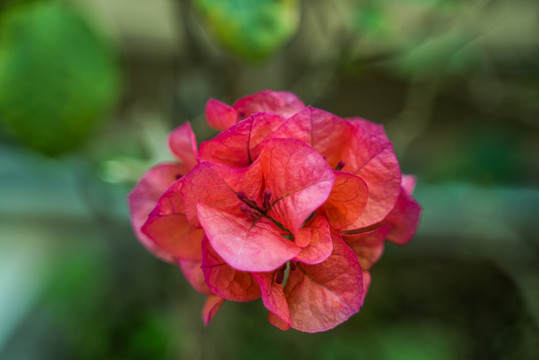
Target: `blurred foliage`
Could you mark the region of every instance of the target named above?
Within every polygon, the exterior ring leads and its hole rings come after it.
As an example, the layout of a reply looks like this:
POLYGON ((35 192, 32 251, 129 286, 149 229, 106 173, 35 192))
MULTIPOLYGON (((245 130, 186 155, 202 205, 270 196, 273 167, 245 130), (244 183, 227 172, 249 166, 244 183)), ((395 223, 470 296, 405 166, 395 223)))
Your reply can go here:
POLYGON ((308 0, 300 1, 120 0, 0 1, 0 327, 0 359, 344 359, 503 359, 534 360, 539 358, 539 225, 539 162, 539 3, 534 0, 308 0), (318 334, 279 331, 267 323, 262 302, 226 303, 206 329, 199 316, 204 297, 192 290, 177 268, 153 258, 133 237, 124 198, 145 170, 159 162, 171 159, 167 146, 167 132, 189 119, 200 143, 216 134, 203 121, 204 102, 211 97, 231 103, 239 97, 266 88, 291 90, 307 103, 344 116, 360 116, 384 124, 398 154, 402 171, 418 176, 416 195, 425 210, 418 234, 407 247, 387 246, 383 259, 372 268, 373 282, 361 312, 334 330, 318 334), (119 99, 119 72, 125 76, 124 91, 119 99), (43 153, 64 155, 44 157, 43 153), (105 33, 112 46, 101 37, 105 33))
POLYGON ((198 10, 207 27, 213 34, 228 50, 242 58, 255 61, 263 59, 275 52, 278 48, 294 34, 298 27, 300 14, 298 0, 259 0, 255 2, 248 0, 193 0, 193 4, 198 10))
POLYGON ((397 71, 418 74, 434 74, 441 71, 452 74, 477 70, 486 65, 489 66, 497 61, 513 61, 524 54, 522 49, 538 46, 534 33, 539 29, 537 13, 539 4, 526 0, 511 4, 501 1, 487 1, 475 0, 466 2, 454 0, 447 1, 437 0, 368 0, 355 3, 349 19, 351 31, 360 35, 356 54, 361 57, 367 52, 371 54, 391 54, 396 61, 392 66, 397 71))
POLYGON ((15 6, 32 3, 35 2, 44 1, 42 0, 5 0, 1 2, 0 3, 0 13, 5 10, 6 10, 15 6))
POLYGON ((50 155, 56 155, 78 146, 103 120, 104 113, 110 110, 117 97, 118 91, 118 70, 110 51, 96 33, 79 15, 62 4, 51 2, 46 2, 33 5, 18 6, 5 13, 1 19, 0 58, 0 116, 9 128, 23 141, 31 147, 50 155))

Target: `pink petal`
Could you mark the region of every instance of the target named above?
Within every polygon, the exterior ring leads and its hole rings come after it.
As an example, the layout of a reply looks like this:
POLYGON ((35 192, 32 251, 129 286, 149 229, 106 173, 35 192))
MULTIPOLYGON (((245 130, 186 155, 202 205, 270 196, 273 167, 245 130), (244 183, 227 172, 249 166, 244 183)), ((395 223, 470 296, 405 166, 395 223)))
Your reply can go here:
POLYGON ((362 213, 366 205, 368 197, 368 190, 367 185, 363 179, 354 175, 338 171, 333 172, 336 176, 334 185, 328 199, 323 205, 321 209, 331 225, 334 229, 341 229, 354 223, 362 213))
POLYGON ((370 287, 371 281, 371 275, 369 271, 364 271, 362 272, 363 286, 363 295, 361 301, 361 305, 363 306, 365 298, 370 287))
POLYGON ((204 233, 202 230, 194 228, 188 221, 184 213, 183 202, 180 191, 183 182, 183 178, 171 186, 161 197, 145 223, 142 227, 142 232, 146 235, 161 249, 174 257, 189 260, 201 260, 201 243, 204 233))
POLYGON ((389 226, 383 226, 374 230, 354 236, 343 236, 343 239, 354 252, 358 256, 358 260, 363 270, 367 270, 371 268, 373 264, 377 262, 383 253, 384 247, 384 240, 389 230, 389 226))
POLYGON ((401 184, 402 188, 407 191, 407 192, 410 196, 413 192, 415 188, 416 183, 416 179, 415 176, 411 175, 404 174, 402 175, 401 184))
POLYGON ((150 251, 158 257, 166 261, 173 262, 174 256, 161 249, 146 235, 140 229, 146 221, 148 216, 155 206, 159 198, 171 184, 184 174, 183 167, 176 164, 160 164, 148 171, 136 185, 128 197, 128 201, 131 218, 131 222, 135 233, 140 242, 150 251))
POLYGON ((161 215, 152 215, 141 230, 162 250, 176 258, 180 258, 190 260, 200 260, 201 255, 200 246, 204 233, 202 230, 194 228, 183 214, 173 214, 161 215))
POLYGON ((304 104, 292 93, 283 91, 279 92, 270 90, 264 90, 249 96, 239 99, 233 106, 239 115, 240 119, 244 119, 254 113, 261 112, 271 112, 287 118, 304 108, 304 104))
POLYGON ((197 144, 195 136, 191 128, 190 123, 186 122, 171 132, 168 139, 170 148, 172 152, 180 161, 184 168, 184 173, 190 170, 198 163, 197 158, 197 144))
POLYGON ((307 244, 307 246, 303 248, 301 252, 294 260, 308 264, 317 264, 327 259, 331 255, 333 248, 333 244, 329 225, 324 216, 318 216, 310 221, 301 228, 296 236, 296 244, 307 244))
POLYGON ((401 174, 397 159, 394 153, 391 142, 372 134, 360 127, 357 127, 353 134, 352 141, 346 146, 344 159, 345 165, 344 171, 354 174, 362 178, 367 184, 369 191, 367 202, 365 209, 361 215, 352 225, 349 225, 343 229, 348 230, 358 229, 370 226, 383 220, 394 206, 400 191, 401 174))
POLYGON ((238 199, 237 194, 241 190, 251 199, 256 200, 261 198, 263 190, 263 181, 261 168, 259 162, 255 163, 248 168, 232 168, 217 164, 203 162, 198 165, 185 176, 181 194, 184 200, 186 218, 196 227, 200 227, 200 223, 197 217, 196 207, 197 203, 202 202, 208 204, 218 209, 237 215, 244 215, 240 209, 242 202, 238 199))
POLYGON ((211 246, 206 238, 203 242, 202 268, 207 285, 214 293, 228 300, 245 302, 254 300, 260 297, 260 288, 257 282, 251 273, 238 271, 230 267, 215 251, 211 246))
POLYGON ((292 326, 288 323, 284 321, 271 312, 268 312, 268 320, 270 323, 271 324, 281 330, 285 331, 290 329, 291 327, 292 326))
POLYGON ((266 189, 271 191, 273 195, 271 199, 272 205, 269 215, 289 230, 295 234, 311 213, 326 201, 333 185, 335 176, 321 155, 317 153, 314 149, 302 142, 294 139, 270 139, 263 143, 260 158, 266 189))
POLYGON ((248 118, 236 124, 217 136, 213 139, 202 143, 200 147, 199 154, 201 160, 213 162, 233 167, 245 167, 250 165, 258 156, 260 152, 259 147, 260 143, 271 136, 284 120, 282 116, 266 112, 254 114, 248 118))
POLYGON ((410 241, 411 238, 415 233, 419 223, 421 208, 419 204, 414 200, 407 190, 402 188, 398 199, 393 209, 384 221, 383 223, 389 225, 390 229, 387 235, 388 240, 399 245, 403 245, 410 241))
POLYGON ((238 117, 236 112, 233 108, 228 105, 214 99, 210 99, 206 104, 205 110, 205 114, 208 125, 213 128, 220 131, 224 131, 233 125, 238 121, 238 117))
POLYGON ((225 301, 226 300, 216 295, 212 295, 207 297, 203 307, 202 314, 203 321, 205 326, 207 326, 212 319, 225 301))
POLYGON ((230 266, 237 270, 255 272, 263 272, 275 270, 297 255, 302 250, 292 242, 282 236, 283 232, 279 228, 266 218, 261 218, 257 221, 247 217, 234 215, 211 207, 200 202, 197 207, 199 219, 213 248, 230 266))
POLYGON ((370 226, 383 220, 395 204, 399 192, 401 175, 397 160, 392 148, 392 144, 384 138, 380 137, 364 128, 357 121, 346 121, 332 114, 316 108, 307 107, 283 123, 275 132, 272 137, 289 137, 301 140, 310 145, 324 156, 330 167, 335 168, 340 161, 344 161, 343 171, 361 177, 367 184, 369 191, 366 207, 359 218, 352 224, 345 227, 346 230, 353 230, 370 226))
POLYGON ((201 261, 185 260, 179 258, 178 263, 184 275, 188 281, 194 289, 200 292, 208 295, 212 295, 213 293, 206 284, 203 272, 201 268, 201 261))
POLYGON ((253 273, 253 275, 259 284, 264 305, 273 315, 280 320, 275 322, 281 326, 274 325, 278 327, 282 326, 287 327, 286 326, 290 327, 290 315, 286 299, 283 290, 282 284, 278 284, 275 280, 277 272, 253 273))
POLYGON ((366 130, 379 137, 383 139, 388 140, 388 138, 383 126, 384 125, 377 124, 362 118, 356 117, 352 118, 346 118, 345 120, 349 121, 360 126, 366 130))
MULTIPOLYGON (((344 147, 350 142, 355 128, 353 124, 349 123, 333 114, 319 109, 308 106, 283 123, 275 132, 273 138, 294 138, 302 141, 312 146, 317 151, 324 156, 331 168, 335 168, 339 162, 344 159, 344 147)), ((349 172, 345 163, 344 171, 349 172)))
POLYGON ((305 332, 318 332, 328 330, 340 324, 359 311, 363 297, 363 287, 362 272, 356 256, 353 252, 336 233, 332 233, 333 243, 333 253, 327 260, 319 264, 313 265, 298 264, 296 271, 291 271, 284 291, 289 305, 292 327, 305 332))

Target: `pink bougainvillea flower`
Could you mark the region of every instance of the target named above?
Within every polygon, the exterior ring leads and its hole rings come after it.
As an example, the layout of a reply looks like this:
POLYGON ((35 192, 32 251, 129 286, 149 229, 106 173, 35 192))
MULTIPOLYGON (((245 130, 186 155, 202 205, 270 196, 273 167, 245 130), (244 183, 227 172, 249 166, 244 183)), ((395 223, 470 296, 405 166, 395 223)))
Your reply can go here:
POLYGON ((280 267, 300 253, 302 249, 299 245, 283 236, 287 234, 298 235, 305 220, 321 205, 327 200, 335 178, 333 172, 321 155, 305 143, 292 139, 270 139, 260 145, 261 151, 256 161, 247 168, 234 168, 214 163, 202 162, 189 173, 185 178, 181 193, 185 203, 186 213, 194 226, 202 226, 211 245, 220 256, 231 266, 238 270, 256 272, 270 271, 280 267))
POLYGON ((138 238, 154 255, 178 265, 193 288, 207 296, 202 312, 204 324, 208 324, 226 300, 245 302, 260 298, 267 309, 269 323, 283 330, 291 328, 307 332, 325 331, 338 325, 360 310, 371 281, 371 267, 381 258, 386 240, 401 245, 407 243, 416 231, 421 208, 412 196, 416 178, 401 174, 393 148, 382 126, 360 118, 343 119, 328 112, 305 105, 292 93, 266 90, 241 99, 231 106, 213 99, 209 100, 204 111, 210 126, 222 132, 213 139, 203 142, 197 151, 195 138, 188 123, 171 132, 169 147, 179 161, 157 165, 146 173, 129 196, 132 225, 138 238))

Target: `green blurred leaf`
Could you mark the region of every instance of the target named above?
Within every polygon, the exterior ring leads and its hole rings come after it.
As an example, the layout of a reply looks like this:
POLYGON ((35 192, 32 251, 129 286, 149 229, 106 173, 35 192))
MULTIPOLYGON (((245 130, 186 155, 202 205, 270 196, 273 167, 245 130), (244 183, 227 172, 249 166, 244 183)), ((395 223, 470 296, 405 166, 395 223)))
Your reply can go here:
POLYGON ((118 72, 113 56, 102 40, 81 17, 61 4, 49 2, 16 7, 3 15, 0 32, 0 117, 11 131, 29 146, 50 155, 55 155, 69 150, 80 144, 101 122, 106 111, 110 109, 118 95, 118 72))
POLYGON ((29 3, 33 2, 44 1, 42 0, 2 0, 0 3, 0 14, 3 10, 4 11, 11 7, 29 3))
POLYGON ((299 22, 299 1, 293 0, 193 0, 194 5, 198 9, 205 24, 223 46, 233 53, 245 59, 254 61, 261 60, 274 52, 296 32, 299 22))

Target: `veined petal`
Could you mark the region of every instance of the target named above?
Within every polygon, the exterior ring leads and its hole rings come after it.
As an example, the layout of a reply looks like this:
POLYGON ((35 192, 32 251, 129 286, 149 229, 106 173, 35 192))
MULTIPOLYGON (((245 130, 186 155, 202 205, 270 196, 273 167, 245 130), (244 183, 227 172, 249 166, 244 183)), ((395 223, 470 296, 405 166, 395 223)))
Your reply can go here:
POLYGON ((264 305, 273 315, 279 319, 278 324, 284 323, 280 326, 274 325, 280 328, 280 327, 288 325, 288 329, 290 326, 290 315, 282 284, 278 284, 275 280, 277 272, 252 273, 259 284, 264 305))
POLYGON ((360 177, 347 173, 338 171, 334 171, 335 176, 335 182, 328 199, 323 205, 321 209, 331 226, 335 229, 340 229, 353 224, 359 218, 366 206, 369 191, 366 182, 360 177))
POLYGON ((291 325, 288 323, 284 321, 273 313, 272 312, 268 312, 268 319, 269 323, 281 330, 285 331, 290 329, 291 325))
POLYGON ((184 174, 182 166, 175 164, 160 164, 148 171, 136 185, 128 197, 128 202, 131 218, 131 222, 135 233, 140 242, 152 253, 165 261, 174 262, 174 255, 171 254, 159 248, 147 235, 142 232, 141 228, 146 221, 150 213, 154 208, 159 198, 171 184, 184 174))
POLYGON ((170 214, 166 215, 151 215, 141 230, 161 249, 175 258, 179 258, 191 260, 200 260, 200 246, 204 233, 201 229, 195 229, 188 221, 184 214, 170 214))
POLYGON ((254 220, 245 215, 239 216, 213 208, 203 203, 199 203, 197 207, 199 220, 206 233, 212 248, 233 268, 240 271, 259 272, 265 272, 275 270, 297 255, 302 250, 291 241, 283 237, 280 229, 266 218, 254 220))
POLYGON ((340 324, 359 311, 363 298, 363 287, 362 272, 356 256, 353 252, 336 233, 332 233, 333 243, 333 253, 327 260, 319 264, 314 265, 298 264, 298 268, 290 273, 284 290, 290 310, 291 324, 293 328, 307 332, 318 332, 328 330, 340 324))
POLYGON ((235 109, 228 105, 214 99, 210 99, 206 104, 205 109, 205 114, 208 125, 216 130, 223 131, 234 125, 238 121, 238 117, 235 109))
POLYGON ((211 246, 205 237, 202 244, 202 269, 206 283, 211 290, 216 294, 228 300, 245 302, 254 300, 260 297, 260 288, 257 282, 251 273, 236 270, 229 266, 215 251, 211 246))
POLYGON ((321 216, 317 216, 317 217, 307 222, 298 232, 296 239, 296 244, 307 244, 297 256, 293 260, 308 264, 317 264, 327 259, 331 255, 333 248, 333 244, 329 224, 325 217, 321 216))
POLYGON ((245 167, 250 165, 258 156, 260 152, 259 147, 260 143, 271 136, 284 120, 284 118, 278 115, 266 112, 260 112, 252 115, 248 118, 234 125, 215 137, 214 139, 204 142, 200 145, 199 156, 201 160, 208 161, 234 167, 245 167))
POLYGON ((369 194, 366 206, 362 214, 352 225, 347 226, 342 230, 352 230, 367 227, 377 223, 384 219, 394 206, 400 191, 401 174, 397 159, 394 153, 391 142, 379 137, 364 129, 358 126, 354 131, 351 143, 345 149, 345 154, 343 159, 346 164, 344 170, 360 177, 366 182, 369 190, 369 194))
POLYGON ((356 117, 352 117, 354 118, 346 118, 344 119, 360 126, 366 130, 379 137, 383 139, 388 140, 388 138, 383 126, 384 125, 377 124, 362 118, 356 117))
POLYGON ((179 159, 184 168, 184 173, 190 170, 198 163, 197 158, 197 144, 196 139, 189 122, 187 122, 173 130, 171 133, 168 140, 170 149, 175 156, 179 159))
POLYGON ((205 302, 203 306, 202 315, 203 321, 205 326, 207 326, 212 319, 225 301, 226 300, 216 295, 211 295, 207 297, 205 302))
POLYGON ((388 240, 399 245, 403 245, 407 243, 415 233, 419 223, 421 207, 413 198, 407 190, 402 187, 399 197, 394 207, 382 224, 390 225, 390 229, 387 235, 388 240))
POLYGON ((235 215, 243 215, 240 209, 242 202, 238 199, 237 194, 240 191, 244 192, 249 198, 254 200, 261 199, 263 190, 263 180, 260 164, 256 162, 247 168, 233 168, 218 164, 202 162, 193 169, 185 176, 181 194, 184 200, 185 212, 186 216, 190 223, 197 227, 201 227, 197 216, 196 207, 198 202, 209 204, 214 208, 228 212, 235 215))
POLYGON ((201 260, 196 261, 179 259, 178 264, 184 275, 193 288, 198 291, 204 294, 211 295, 214 293, 210 290, 205 281, 203 272, 201 268, 201 260))
POLYGON ((360 234, 351 236, 343 236, 343 239, 354 252, 358 256, 358 260, 363 270, 367 270, 371 268, 373 264, 377 262, 383 253, 384 247, 384 241, 389 230, 389 226, 382 226, 374 230, 360 234))
MULTIPOLYGON (((335 168, 344 155, 344 149, 349 142, 354 130, 354 126, 337 116, 328 112, 308 106, 286 121, 275 131, 273 138, 294 138, 302 141, 310 145, 323 156, 331 168, 335 168)), ((344 171, 348 171, 346 164, 344 171)))
POLYGON ((188 260, 201 260, 201 243, 204 233, 202 230, 194 228, 188 221, 184 213, 183 205, 183 201, 180 194, 180 190, 183 182, 183 178, 173 184, 159 199, 155 207, 142 227, 142 232, 146 235, 161 249, 175 258, 180 258, 188 260))
POLYGON ((273 195, 271 199, 272 206, 269 215, 289 230, 295 234, 311 213, 326 201, 333 185, 335 177, 332 171, 322 157, 313 148, 302 142, 294 139, 270 139, 263 143, 260 158, 266 189, 271 191, 273 195))
POLYGON ((233 106, 237 112, 240 119, 244 119, 257 112, 271 112, 287 118, 304 108, 303 102, 297 98, 297 96, 292 93, 284 91, 280 91, 264 90, 249 96, 244 97, 238 100, 233 106))
MULTIPOLYGON (((283 123, 275 132, 273 138, 283 137, 299 139, 310 145, 324 156, 331 168, 335 168, 342 160, 344 164, 343 171, 360 177, 367 183, 369 194, 365 208, 360 217, 353 224, 345 226, 345 230, 353 230, 370 226, 383 220, 387 215, 394 205, 399 193, 401 173, 391 143, 385 138, 379 136, 364 127, 357 121, 347 121, 323 110, 307 107, 283 123)), ((371 130, 376 128, 371 125, 371 130)))

